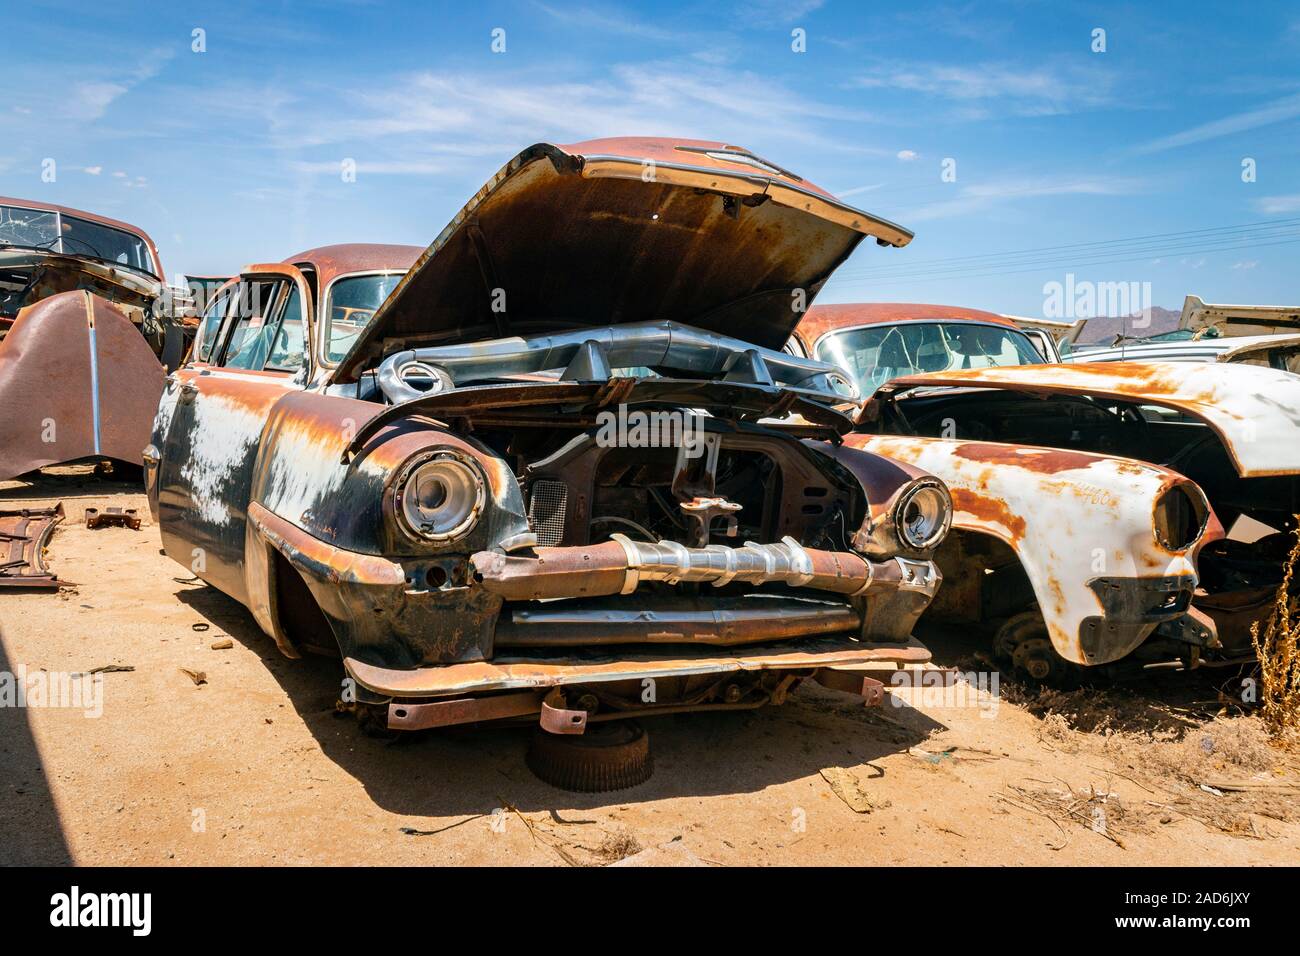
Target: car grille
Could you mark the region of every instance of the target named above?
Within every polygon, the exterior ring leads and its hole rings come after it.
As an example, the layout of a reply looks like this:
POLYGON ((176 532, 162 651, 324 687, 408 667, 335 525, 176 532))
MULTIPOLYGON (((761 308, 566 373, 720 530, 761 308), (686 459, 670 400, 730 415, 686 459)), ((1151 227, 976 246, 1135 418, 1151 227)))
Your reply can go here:
POLYGON ((531 485, 528 512, 529 525, 536 535, 540 546, 558 546, 563 539, 567 502, 568 487, 564 482, 547 480, 536 480, 531 485))

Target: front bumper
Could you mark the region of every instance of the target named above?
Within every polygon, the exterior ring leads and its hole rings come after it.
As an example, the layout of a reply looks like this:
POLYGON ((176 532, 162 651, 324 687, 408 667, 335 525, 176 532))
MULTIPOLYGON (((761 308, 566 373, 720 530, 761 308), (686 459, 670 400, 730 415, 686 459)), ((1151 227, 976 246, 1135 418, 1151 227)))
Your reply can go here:
POLYGON ((611 680, 789 667, 810 669, 867 662, 913 662, 927 651, 911 641, 911 629, 940 586, 941 576, 934 563, 899 558, 876 562, 853 553, 806 549, 789 539, 779 544, 689 549, 678 545, 614 542, 582 547, 537 549, 526 557, 483 551, 467 559, 434 558, 403 562, 336 549, 255 504, 249 510, 250 527, 263 548, 275 551, 301 576, 332 627, 351 674, 360 685, 389 696, 422 696, 611 680), (467 566, 434 586, 428 582, 427 567, 453 559, 467 566), (663 584, 694 583, 699 594, 664 593, 663 584), (741 595, 715 591, 735 580, 755 588, 741 595))
POLYGON ((820 668, 851 668, 866 665, 892 665, 921 664, 930 661, 930 651, 918 642, 863 645, 848 640, 821 638, 758 648, 737 648, 720 655, 715 649, 673 647, 659 652, 643 651, 620 653, 571 651, 567 653, 515 653, 499 655, 490 661, 401 669, 378 667, 350 657, 343 660, 347 674, 372 694, 385 698, 427 698, 510 690, 536 690, 568 685, 669 678, 768 670, 814 671, 820 668))

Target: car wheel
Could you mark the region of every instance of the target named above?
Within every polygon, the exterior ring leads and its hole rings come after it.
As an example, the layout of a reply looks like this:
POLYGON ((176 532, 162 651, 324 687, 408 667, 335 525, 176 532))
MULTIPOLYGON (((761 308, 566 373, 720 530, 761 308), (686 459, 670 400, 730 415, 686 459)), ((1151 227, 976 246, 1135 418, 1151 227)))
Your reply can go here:
POLYGON ((552 734, 539 727, 535 730, 526 759, 527 766, 540 779, 560 789, 579 792, 600 792, 623 789, 646 782, 654 772, 647 733, 635 722, 622 720, 590 725, 582 735, 552 734))
POLYGON ((1041 613, 1035 609, 1018 614, 1010 618, 998 629, 993 640, 995 656, 1003 660, 1009 660, 1016 672, 1042 684, 1058 687, 1068 687, 1077 684, 1082 676, 1083 668, 1063 658, 1054 648, 1041 613))

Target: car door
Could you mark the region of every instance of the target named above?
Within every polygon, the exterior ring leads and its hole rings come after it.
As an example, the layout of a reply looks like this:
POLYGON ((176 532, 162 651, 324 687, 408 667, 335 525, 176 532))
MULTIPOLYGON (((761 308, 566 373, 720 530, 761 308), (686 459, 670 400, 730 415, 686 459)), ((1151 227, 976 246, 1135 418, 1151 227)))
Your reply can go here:
POLYGON ((1045 362, 1050 363, 1059 363, 1062 359, 1055 342, 1047 332, 1041 329, 1033 328, 1022 328, 1021 330, 1030 339, 1034 346, 1045 362))
POLYGON ((253 473, 264 427, 273 406, 290 391, 303 389, 311 374, 311 308, 308 287, 300 271, 291 265, 255 265, 244 272, 225 301, 225 311, 207 362, 195 361, 174 373, 163 401, 175 400, 167 421, 156 423, 158 520, 165 549, 172 558, 188 566, 199 577, 241 601, 247 598, 244 574, 246 525, 253 473))

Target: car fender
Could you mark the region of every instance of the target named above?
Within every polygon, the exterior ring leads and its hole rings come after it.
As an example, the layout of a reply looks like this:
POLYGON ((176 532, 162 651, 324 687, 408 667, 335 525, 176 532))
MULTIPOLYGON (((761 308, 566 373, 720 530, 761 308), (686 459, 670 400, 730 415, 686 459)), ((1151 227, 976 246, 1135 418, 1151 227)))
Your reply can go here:
POLYGON ((1079 632, 1086 619, 1105 614, 1103 606, 1089 582, 1101 578, 1147 579, 1190 576, 1195 582, 1194 547, 1170 551, 1155 538, 1154 507, 1164 493, 1177 485, 1196 485, 1173 471, 1133 460, 1063 450, 941 438, 850 435, 845 443, 916 465, 944 479, 954 501, 953 528, 993 536, 1014 550, 1031 582, 1055 650, 1074 663, 1098 664, 1121 658, 1146 636, 1144 632, 1129 646, 1109 645, 1104 660, 1086 655, 1079 632))

